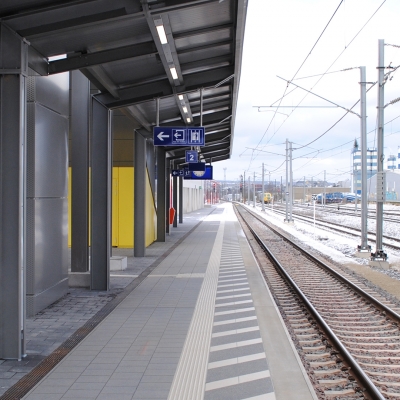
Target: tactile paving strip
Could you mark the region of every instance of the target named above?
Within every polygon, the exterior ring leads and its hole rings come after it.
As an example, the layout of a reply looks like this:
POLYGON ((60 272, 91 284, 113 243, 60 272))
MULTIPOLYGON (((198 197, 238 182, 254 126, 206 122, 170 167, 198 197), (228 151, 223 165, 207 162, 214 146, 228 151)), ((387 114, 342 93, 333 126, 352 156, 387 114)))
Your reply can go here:
POLYGON ((204 400, 275 400, 275 395, 261 337, 260 330, 243 260, 236 235, 232 235, 233 229, 227 223, 222 250, 217 291, 215 301, 215 309, 207 375, 205 387, 204 400))

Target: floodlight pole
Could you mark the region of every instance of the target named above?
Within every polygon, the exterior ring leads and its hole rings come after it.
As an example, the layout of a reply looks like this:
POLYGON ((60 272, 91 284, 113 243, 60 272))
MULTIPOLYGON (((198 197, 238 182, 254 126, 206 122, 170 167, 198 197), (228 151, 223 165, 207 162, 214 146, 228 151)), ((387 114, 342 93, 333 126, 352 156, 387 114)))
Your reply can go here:
POLYGON ((361 125, 361 244, 358 248, 359 256, 362 253, 369 255, 371 248, 368 244, 367 232, 367 145, 366 122, 366 69, 363 65, 360 69, 360 111, 361 119, 360 117, 361 125))
POLYGON ((378 105, 378 127, 377 150, 377 180, 376 178, 377 185, 376 208, 376 249, 375 253, 371 253, 371 262, 375 261, 379 263, 385 263, 387 259, 387 255, 383 250, 382 238, 383 234, 383 205, 386 195, 386 189, 385 174, 383 169, 384 153, 383 155, 384 147, 384 83, 384 40, 380 39, 378 42, 378 105))
POLYGON ((264 163, 262 163, 262 189, 261 202, 262 212, 265 212, 264 195, 265 190, 264 181, 264 163))

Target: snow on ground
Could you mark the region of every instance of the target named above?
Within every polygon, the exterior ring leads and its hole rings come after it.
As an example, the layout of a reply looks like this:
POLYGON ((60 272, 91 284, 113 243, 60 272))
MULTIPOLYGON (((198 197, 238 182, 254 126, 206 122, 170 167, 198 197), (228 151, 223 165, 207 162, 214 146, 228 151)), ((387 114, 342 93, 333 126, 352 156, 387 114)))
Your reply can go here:
MULTIPOLYGON (((326 255, 336 262, 343 263, 354 263, 364 265, 368 265, 369 259, 356 257, 357 246, 361 244, 361 240, 350 236, 344 236, 332 231, 328 231, 295 219, 297 215, 293 215, 293 223, 285 223, 283 214, 275 213, 270 205, 265 205, 265 212, 261 212, 261 204, 254 208, 251 204, 249 208, 268 220, 275 225, 321 253, 326 255)), ((360 228, 360 213, 356 216, 346 216, 318 211, 316 217, 324 215, 324 220, 348 226, 360 228)), ((384 247, 384 251, 388 254, 389 270, 379 269, 381 272, 400 280, 400 252, 384 247)), ((398 238, 400 237, 400 223, 384 222, 383 227, 383 234, 398 238)), ((368 220, 368 230, 375 232, 375 220, 368 220)), ((400 210, 400 207, 385 205, 385 210, 390 209, 400 210)), ((308 215, 313 216, 312 206, 308 215)), ((371 243, 372 251, 375 251, 374 243, 371 243)), ((293 213, 297 209, 293 207, 293 213)))

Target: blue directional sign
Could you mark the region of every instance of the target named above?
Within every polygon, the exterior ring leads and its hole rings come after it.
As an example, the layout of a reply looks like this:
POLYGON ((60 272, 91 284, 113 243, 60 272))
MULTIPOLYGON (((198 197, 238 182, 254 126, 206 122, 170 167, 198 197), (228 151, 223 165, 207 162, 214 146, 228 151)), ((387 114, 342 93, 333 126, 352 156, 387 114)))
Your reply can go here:
POLYGON ((182 170, 173 169, 171 173, 171 174, 173 177, 176 176, 184 176, 184 172, 185 172, 182 168, 182 170))
POLYGON ((213 167, 209 165, 207 165, 205 171, 190 171, 186 169, 184 171, 184 179, 199 180, 212 180, 213 178, 213 167))
POLYGON ((205 146, 205 132, 204 127, 153 127, 153 140, 155 146, 205 146))
POLYGON ((189 163, 197 163, 198 161, 198 155, 197 151, 193 150, 187 150, 185 153, 186 158, 186 162, 189 163))

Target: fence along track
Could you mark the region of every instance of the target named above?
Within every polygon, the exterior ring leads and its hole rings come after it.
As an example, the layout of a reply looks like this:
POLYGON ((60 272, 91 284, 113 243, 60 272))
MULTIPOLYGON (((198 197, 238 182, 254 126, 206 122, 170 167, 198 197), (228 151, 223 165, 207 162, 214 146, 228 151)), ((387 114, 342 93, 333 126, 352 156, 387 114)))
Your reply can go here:
MULTIPOLYGON (((298 297, 303 297, 307 308, 323 333, 317 332, 307 316, 298 316, 296 308, 305 306, 297 306, 282 288, 282 282, 278 288, 272 287, 275 296, 286 313, 285 318, 293 324, 292 331, 300 337, 298 341, 304 352, 311 351, 310 347, 320 348, 314 355, 304 356, 307 369, 314 368, 314 383, 316 376, 321 377, 329 370, 333 379, 341 390, 324 390, 325 396, 342 396, 353 386, 354 397, 349 392, 346 398, 359 398, 358 387, 351 383, 351 378, 344 379, 342 373, 349 366, 362 387, 366 388, 369 397, 375 399, 400 398, 400 332, 398 326, 400 316, 393 310, 370 295, 338 273, 319 261, 299 247, 293 248, 288 241, 266 227, 264 222, 256 221, 250 212, 242 209, 240 213, 246 213, 244 220, 258 233, 257 240, 268 243, 269 256, 275 265, 283 264, 284 268, 280 273, 286 275, 285 279, 291 283, 298 297), (333 363, 340 368, 332 368, 333 363), (333 344, 333 350, 328 346, 333 344), (314 357, 317 361, 310 361, 314 357), (295 308, 291 312, 290 307, 295 308), (336 356, 336 360, 331 358, 336 356)), ((263 270, 268 279, 272 279, 271 266, 263 270)), ((326 379, 317 379, 319 385, 324 386, 326 379)))

